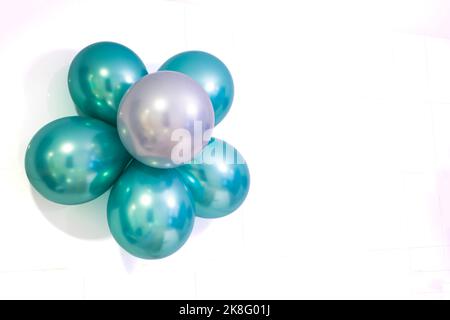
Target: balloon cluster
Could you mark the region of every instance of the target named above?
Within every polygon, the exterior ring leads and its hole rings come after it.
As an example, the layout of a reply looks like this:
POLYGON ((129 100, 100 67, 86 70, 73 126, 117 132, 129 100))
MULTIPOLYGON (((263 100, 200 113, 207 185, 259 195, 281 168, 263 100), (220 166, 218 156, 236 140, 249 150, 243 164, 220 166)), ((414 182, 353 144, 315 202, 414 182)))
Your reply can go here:
POLYGON ((112 187, 107 206, 107 219, 111 233, 120 246, 133 255, 147 259, 163 258, 177 251, 187 240, 192 230, 195 216, 206 218, 218 218, 229 214, 240 206, 248 193, 250 180, 248 168, 242 157, 236 149, 224 141, 211 137, 212 129, 225 117, 231 106, 234 93, 233 80, 227 67, 213 55, 198 51, 183 52, 169 59, 154 73, 148 74, 145 65, 135 53, 123 45, 110 42, 101 42, 90 45, 77 54, 70 66, 68 77, 69 91, 74 102, 82 116, 65 117, 47 124, 34 135, 26 151, 25 166, 29 181, 42 196, 56 203, 72 205, 92 201, 112 187))

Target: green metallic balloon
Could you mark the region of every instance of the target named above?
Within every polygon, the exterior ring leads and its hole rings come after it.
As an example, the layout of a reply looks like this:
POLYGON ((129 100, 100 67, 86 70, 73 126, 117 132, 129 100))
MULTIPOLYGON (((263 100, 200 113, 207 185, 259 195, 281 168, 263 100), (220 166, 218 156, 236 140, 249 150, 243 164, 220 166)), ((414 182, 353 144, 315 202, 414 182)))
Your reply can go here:
POLYGON ((248 167, 240 153, 232 146, 224 141, 220 140, 216 138, 212 138, 210 142, 196 158, 189 164, 184 165, 177 168, 193 195, 196 207, 196 215, 203 218, 217 218, 225 216, 236 210, 244 201, 248 193, 250 185, 250 175, 248 167))
POLYGON ((168 256, 178 250, 187 240, 192 230, 194 221, 194 203, 191 195, 178 173, 173 169, 159 169, 146 166, 137 161, 133 161, 112 189, 108 202, 108 222, 111 233, 120 246, 132 255, 145 259, 156 259, 168 256))
POLYGON ((168 60, 158 69, 161 71, 174 71, 186 74, 198 82, 208 94, 211 100, 215 114, 215 125, 221 122, 228 112, 232 104, 234 95, 234 86, 231 74, 225 64, 215 56, 205 52, 199 51, 188 51, 175 55, 168 60))
POLYGON ((128 48, 120 44, 111 42, 99 42, 88 46, 78 53, 72 62, 69 70, 68 79, 68 83, 70 94, 77 107, 85 114, 106 121, 115 126, 116 122, 117 111, 121 100, 126 91, 138 80, 147 74, 146 67, 139 57, 132 51, 128 48))
POLYGON ((122 145, 115 128, 101 121, 95 119, 76 116, 72 116, 56 120, 46 125, 34 135, 26 151, 25 162, 26 173, 31 184, 39 193, 49 200, 62 204, 80 204, 91 200, 99 196, 109 189, 121 173, 131 158, 122 145))

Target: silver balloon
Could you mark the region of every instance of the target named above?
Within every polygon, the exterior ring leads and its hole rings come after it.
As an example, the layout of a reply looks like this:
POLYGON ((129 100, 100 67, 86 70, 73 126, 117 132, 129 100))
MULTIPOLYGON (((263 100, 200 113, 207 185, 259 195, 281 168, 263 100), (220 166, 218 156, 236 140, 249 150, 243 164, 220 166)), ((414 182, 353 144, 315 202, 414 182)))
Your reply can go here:
POLYGON ((117 121, 117 126, 120 137, 125 147, 131 155, 141 162, 149 166, 160 168, 168 168, 175 167, 189 161, 200 152, 210 139, 214 125, 214 111, 209 96, 199 84, 188 76, 177 72, 162 71, 145 76, 134 85, 122 99, 119 109, 117 121))

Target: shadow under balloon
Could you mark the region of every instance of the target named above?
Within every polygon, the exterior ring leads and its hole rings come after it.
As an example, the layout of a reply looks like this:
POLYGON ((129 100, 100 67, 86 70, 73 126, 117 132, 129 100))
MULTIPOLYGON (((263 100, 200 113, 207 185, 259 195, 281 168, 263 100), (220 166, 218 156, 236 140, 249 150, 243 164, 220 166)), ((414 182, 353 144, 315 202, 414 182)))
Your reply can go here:
POLYGON ((102 195, 98 198, 83 204, 77 205, 63 205, 51 202, 44 198, 36 191, 30 187, 34 201, 44 217, 53 225, 65 233, 77 238, 89 240, 102 239, 110 237, 110 233, 107 221, 107 203, 109 191, 102 195))
POLYGON ((67 81, 68 72, 70 64, 76 52, 72 50, 61 50, 50 52, 41 56, 34 61, 24 77, 24 91, 26 106, 26 111, 20 124, 22 126, 18 161, 22 162, 24 158, 27 146, 33 135, 43 126, 49 122, 63 117, 77 115, 83 115, 76 107, 72 101, 69 91, 67 81))
MULTIPOLYGON (((38 58, 31 66, 26 76, 24 86, 27 105, 27 113, 23 123, 23 134, 19 157, 19 161, 23 163, 26 147, 34 133, 47 123, 60 118, 73 115, 82 115, 72 102, 68 88, 67 81, 69 66, 76 52, 72 50, 61 50, 48 53, 38 58)), ((74 237, 81 239, 102 239, 110 236, 107 220, 107 202, 109 191, 98 198, 82 205, 62 205, 51 202, 45 199, 30 186, 31 193, 36 205, 46 219, 58 229, 74 237)))
POLYGON ((208 227, 210 225, 211 221, 211 219, 206 219, 198 217, 196 217, 195 220, 194 228, 192 232, 192 235, 195 236, 202 234, 208 227))
MULTIPOLYGON (((145 265, 148 261, 152 260, 147 260, 136 257, 133 256, 121 248, 120 249, 120 254, 123 265, 127 273, 133 273, 137 268, 139 266, 145 265)), ((207 219, 196 217, 195 220, 193 229, 190 237, 194 237, 199 235, 205 231, 211 222, 211 219, 207 219)), ((189 239, 188 241, 187 243, 189 243, 189 239)))
POLYGON ((40 117, 36 115, 37 109, 41 112, 45 112, 46 117, 50 117, 54 120, 62 117, 79 114, 80 112, 72 101, 69 91, 67 81, 69 67, 71 62, 76 55, 76 51, 72 50, 58 50, 43 55, 34 61, 27 73, 25 81, 25 92, 28 104, 30 108, 30 115, 35 115, 28 119, 33 122, 39 121, 40 117))

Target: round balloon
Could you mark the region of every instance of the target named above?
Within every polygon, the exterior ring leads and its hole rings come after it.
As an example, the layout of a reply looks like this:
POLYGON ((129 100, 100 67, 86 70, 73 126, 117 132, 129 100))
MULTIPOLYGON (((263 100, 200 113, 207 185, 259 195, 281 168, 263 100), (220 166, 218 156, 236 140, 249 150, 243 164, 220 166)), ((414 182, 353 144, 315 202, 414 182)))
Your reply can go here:
POLYGON ((186 74, 198 82, 208 94, 213 104, 215 115, 215 125, 222 121, 230 109, 234 95, 234 86, 231 74, 225 64, 216 57, 208 53, 200 51, 187 51, 176 55, 169 59, 161 66, 159 70, 177 71, 186 74))
POLYGON ((124 250, 135 256, 146 259, 154 259, 166 257, 178 250, 187 240, 192 230, 194 221, 194 207, 192 196, 176 171, 151 168, 134 160, 112 189, 108 202, 108 222, 110 230, 114 238, 124 250))
POLYGON ((26 151, 25 162, 26 173, 31 184, 39 193, 49 200, 62 204, 80 204, 91 200, 99 196, 108 190, 123 170, 131 158, 122 145, 115 128, 99 120, 83 117, 73 116, 56 120, 46 125, 34 135, 26 151))
POLYGON ((115 126, 116 124, 117 110, 121 100, 126 91, 138 80, 147 74, 146 67, 139 57, 132 51, 128 48, 120 44, 112 42, 99 42, 91 45, 85 48, 75 56, 70 66, 68 77, 68 84, 70 93, 73 100, 77 107, 85 114, 106 121, 115 126))
POLYGON ((184 165, 176 169, 182 176, 186 184, 191 191, 193 195, 196 206, 196 215, 205 218, 216 218, 225 216, 231 213, 239 207, 243 202, 248 194, 250 183, 250 176, 248 167, 242 155, 232 146, 224 141, 212 137, 210 142, 198 156, 189 164, 184 165))
POLYGON ((135 159, 149 166, 160 168, 168 168, 175 167, 190 160, 202 150, 203 146, 209 142, 214 124, 214 112, 208 96, 198 83, 182 73, 164 71, 150 74, 141 79, 127 92, 120 105, 117 121, 117 126, 120 137, 125 147, 135 159))

